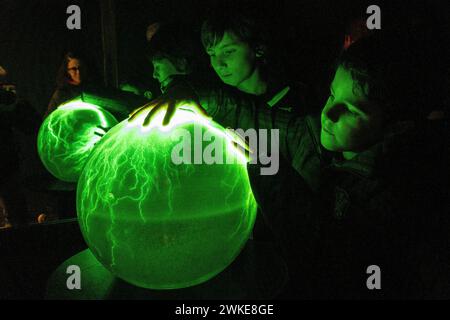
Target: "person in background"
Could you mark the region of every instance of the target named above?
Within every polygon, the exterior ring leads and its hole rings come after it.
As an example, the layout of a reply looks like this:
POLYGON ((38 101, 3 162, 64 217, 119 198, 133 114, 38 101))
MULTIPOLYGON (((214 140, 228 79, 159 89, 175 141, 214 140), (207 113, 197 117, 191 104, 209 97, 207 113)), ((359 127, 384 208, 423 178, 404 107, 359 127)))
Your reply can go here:
POLYGON ((16 100, 16 90, 15 85, 3 80, 7 77, 8 73, 4 67, 0 66, 0 91, 1 89, 0 102, 1 104, 6 105, 13 104, 16 100))
POLYGON ((88 63, 86 58, 79 54, 74 52, 69 52, 64 55, 63 60, 58 71, 56 82, 57 87, 51 98, 46 112, 44 118, 46 117, 62 103, 72 99, 80 95, 85 88, 95 83, 96 78, 96 74, 93 68, 88 63))
POLYGON ((35 128, 33 121, 34 116, 33 113, 34 109, 25 101, 17 98, 16 86, 8 81, 5 80, 8 74, 6 69, 0 66, 0 167, 0 228, 4 228, 23 225, 27 222, 27 208, 25 195, 20 176, 20 166, 19 149, 17 145, 14 133, 14 128, 27 133, 31 131, 35 128))
POLYGON ((147 55, 153 66, 153 78, 157 80, 160 85, 161 94, 165 92, 176 75, 188 75, 194 72, 198 63, 193 43, 193 35, 186 30, 190 30, 184 25, 180 23, 158 24, 151 24, 147 31, 148 50, 147 55))

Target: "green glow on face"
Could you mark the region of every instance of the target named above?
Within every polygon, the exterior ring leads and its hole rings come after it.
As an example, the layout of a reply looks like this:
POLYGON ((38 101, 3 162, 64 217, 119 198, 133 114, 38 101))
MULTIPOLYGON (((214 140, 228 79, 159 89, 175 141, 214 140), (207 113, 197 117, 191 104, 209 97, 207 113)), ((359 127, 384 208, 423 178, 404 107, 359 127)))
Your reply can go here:
POLYGON ((350 154, 363 150, 374 143, 379 140, 382 134, 383 122, 383 118, 382 111, 378 105, 368 100, 365 94, 353 79, 350 71, 341 66, 337 70, 334 78, 330 87, 330 95, 327 102, 322 111, 322 118, 321 143, 324 148, 331 151, 342 152, 350 154))
POLYGON ((41 126, 38 135, 38 151, 40 158, 47 170, 60 180, 72 182, 76 182, 94 146, 109 129, 119 122, 107 111, 97 106, 83 102, 79 100, 74 100, 60 106, 47 117, 41 126))
POLYGON ((188 287, 208 280, 222 271, 234 260, 246 242, 254 224, 256 212, 256 203, 250 188, 245 159, 232 145, 230 138, 222 127, 188 111, 178 111, 168 127, 160 126, 162 114, 156 116, 148 128, 142 128, 143 116, 129 123, 127 119, 110 130, 94 149, 79 180, 77 194, 77 208, 80 226, 86 241, 97 259, 114 274, 128 282, 141 287, 156 289, 170 289, 188 287), (203 151, 213 141, 222 141, 224 154, 233 159, 235 164, 175 164, 172 160, 172 152, 179 141, 175 136, 177 129, 187 130, 194 137, 196 130, 212 133, 214 139, 201 143, 203 151))
POLYGON ((210 57, 210 64, 223 83, 237 88, 241 91, 252 94, 258 95, 264 92, 264 81, 261 76, 260 72, 257 71, 259 67, 256 61, 256 53, 252 47, 247 42, 243 41, 236 35, 232 32, 225 32, 221 40, 217 43, 207 49, 207 53, 210 57))

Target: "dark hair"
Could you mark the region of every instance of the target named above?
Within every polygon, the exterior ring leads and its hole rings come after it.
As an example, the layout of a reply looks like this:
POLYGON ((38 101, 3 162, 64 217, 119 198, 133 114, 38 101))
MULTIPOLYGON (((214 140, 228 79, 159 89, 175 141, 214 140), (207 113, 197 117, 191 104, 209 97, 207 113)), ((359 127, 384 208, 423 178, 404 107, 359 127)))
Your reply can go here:
POLYGON ((82 66, 83 74, 83 84, 91 83, 98 80, 96 77, 96 72, 92 65, 85 56, 80 53, 77 53, 73 51, 69 51, 64 55, 63 60, 60 66, 57 74, 56 83, 58 88, 60 88, 69 85, 70 77, 67 71, 67 65, 71 59, 75 59, 79 60, 82 66))
POLYGON ((194 46, 194 39, 193 34, 189 33, 190 28, 180 23, 171 23, 169 24, 162 24, 153 36, 148 44, 147 56, 150 61, 159 60, 165 58, 172 62, 175 67, 179 71, 183 71, 190 74, 196 67, 196 54, 194 46))
POLYGON ((201 29, 201 38, 202 44, 205 50, 221 41, 226 32, 231 33, 243 42, 248 44, 253 51, 261 53, 261 57, 256 60, 264 78, 275 77, 277 72, 280 72, 281 68, 277 61, 270 50, 268 32, 265 25, 262 21, 263 17, 256 15, 255 12, 250 13, 244 8, 237 8, 223 5, 216 7, 209 13, 207 19, 203 23, 201 29))
POLYGON ((368 99, 379 104, 390 121, 424 118, 426 102, 424 98, 424 85, 418 81, 422 75, 423 67, 414 55, 415 47, 408 44, 406 37, 402 38, 386 34, 381 32, 371 35, 354 43, 345 51, 341 55, 336 64, 336 69, 341 66, 350 72, 355 84, 354 90, 360 89, 368 99))
POLYGON ((217 42, 220 42, 226 32, 232 33, 242 41, 248 44, 252 49, 256 50, 260 47, 266 49, 267 43, 266 32, 264 32, 262 25, 258 20, 242 12, 231 12, 232 9, 222 9, 225 11, 218 11, 221 9, 216 9, 215 13, 211 15, 203 22, 201 30, 201 37, 202 43, 205 49, 217 44, 217 42))

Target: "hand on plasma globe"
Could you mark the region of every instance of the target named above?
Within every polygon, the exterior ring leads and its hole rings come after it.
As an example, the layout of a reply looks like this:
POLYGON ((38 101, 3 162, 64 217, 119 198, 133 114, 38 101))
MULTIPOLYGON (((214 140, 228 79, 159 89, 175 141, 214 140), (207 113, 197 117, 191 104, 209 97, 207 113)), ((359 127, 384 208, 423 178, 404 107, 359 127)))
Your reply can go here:
POLYGON ((191 98, 187 99, 183 99, 175 95, 171 95, 171 98, 163 96, 156 99, 133 111, 130 115, 129 120, 130 122, 136 119, 141 115, 146 114, 143 124, 144 127, 148 126, 156 114, 160 112, 165 111, 165 115, 163 119, 163 125, 165 126, 169 124, 174 115, 177 110, 188 110, 203 116, 207 118, 211 119, 207 113, 205 109, 202 108, 199 102, 195 99, 191 98))
POLYGON ((98 136, 101 137, 103 137, 107 132, 110 128, 99 125, 95 126, 95 129, 93 133, 98 136))

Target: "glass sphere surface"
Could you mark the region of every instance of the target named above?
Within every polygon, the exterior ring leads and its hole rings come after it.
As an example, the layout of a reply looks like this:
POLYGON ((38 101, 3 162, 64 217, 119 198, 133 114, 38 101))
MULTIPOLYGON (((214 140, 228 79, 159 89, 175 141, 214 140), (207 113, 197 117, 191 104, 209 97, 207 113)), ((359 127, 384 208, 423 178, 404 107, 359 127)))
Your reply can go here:
POLYGON ((109 129, 119 123, 111 113, 100 107, 78 100, 74 100, 61 105, 46 118, 39 129, 37 144, 39 157, 47 170, 58 179, 69 182, 76 182, 92 150, 96 144, 109 129))
POLYGON ((233 144, 233 138, 219 125, 189 111, 177 111, 169 126, 161 126, 162 115, 157 115, 148 128, 142 126, 143 116, 132 121, 125 120, 110 130, 95 147, 79 179, 77 190, 77 206, 78 218, 83 235, 89 247, 98 260, 109 270, 118 277, 137 286, 154 289, 172 289, 188 287, 207 281, 225 269, 237 256, 245 244, 253 228, 257 206, 251 189, 246 167, 247 159, 233 144))

